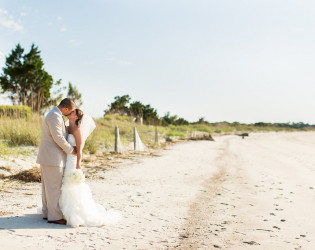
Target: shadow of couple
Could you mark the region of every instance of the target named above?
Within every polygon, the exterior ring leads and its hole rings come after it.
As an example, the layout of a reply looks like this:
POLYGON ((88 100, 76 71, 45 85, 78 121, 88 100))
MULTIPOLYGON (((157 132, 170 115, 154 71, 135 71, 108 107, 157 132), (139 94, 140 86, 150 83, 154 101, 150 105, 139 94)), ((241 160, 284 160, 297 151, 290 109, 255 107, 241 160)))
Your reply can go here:
POLYGON ((0 217, 0 230, 4 230, 25 229, 41 229, 45 228, 50 229, 64 229, 69 228, 69 226, 56 224, 48 223, 47 224, 47 220, 43 220, 43 219, 40 215, 36 214, 26 214, 22 216, 7 217, 1 216, 0 217))

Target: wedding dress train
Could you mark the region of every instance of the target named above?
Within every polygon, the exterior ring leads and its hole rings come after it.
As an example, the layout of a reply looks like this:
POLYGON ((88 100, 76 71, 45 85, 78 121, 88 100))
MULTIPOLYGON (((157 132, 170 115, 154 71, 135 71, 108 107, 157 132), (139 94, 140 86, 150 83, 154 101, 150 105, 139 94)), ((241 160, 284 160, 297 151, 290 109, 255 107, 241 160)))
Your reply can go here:
MULTIPOLYGON (((119 212, 110 210, 106 211, 104 207, 94 201, 89 187, 84 180, 80 181, 77 183, 68 178, 71 173, 76 170, 77 159, 76 155, 68 154, 64 174, 63 181, 59 203, 62 212, 64 216, 67 221, 67 225, 75 227, 80 226, 98 226, 110 224, 117 222, 122 218, 121 214, 119 212)), ((73 135, 69 134, 68 138, 68 142, 73 146, 75 146, 75 139, 73 135)))

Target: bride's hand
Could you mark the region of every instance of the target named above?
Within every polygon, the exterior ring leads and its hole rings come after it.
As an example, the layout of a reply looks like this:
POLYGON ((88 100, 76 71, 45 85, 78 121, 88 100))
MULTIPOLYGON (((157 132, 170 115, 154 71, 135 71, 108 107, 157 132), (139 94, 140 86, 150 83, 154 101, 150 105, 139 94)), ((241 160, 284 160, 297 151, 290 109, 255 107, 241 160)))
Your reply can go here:
POLYGON ((81 169, 81 168, 80 164, 77 164, 76 167, 76 169, 81 169))

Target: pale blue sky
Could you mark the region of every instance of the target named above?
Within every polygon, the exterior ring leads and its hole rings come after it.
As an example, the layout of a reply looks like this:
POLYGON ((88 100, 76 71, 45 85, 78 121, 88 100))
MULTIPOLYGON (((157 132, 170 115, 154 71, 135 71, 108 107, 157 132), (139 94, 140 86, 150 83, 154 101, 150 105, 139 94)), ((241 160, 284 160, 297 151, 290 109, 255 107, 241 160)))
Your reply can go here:
MULTIPOLYGON (((71 81, 83 95, 84 109, 96 117, 103 115, 103 111, 116 95, 129 94, 133 100, 138 100, 157 109, 160 116, 169 111, 192 121, 204 116, 208 121, 271 122, 304 122, 315 123, 315 1, 267 0, 216 0, 143 0, 39 1, 29 0, 11 1, 7 0, 0 3, 0 67, 4 67, 4 59, 19 41, 28 51, 32 42, 39 46, 46 69, 56 80, 62 77, 64 85, 71 81)), ((0 104, 5 102, 2 97, 0 104)))

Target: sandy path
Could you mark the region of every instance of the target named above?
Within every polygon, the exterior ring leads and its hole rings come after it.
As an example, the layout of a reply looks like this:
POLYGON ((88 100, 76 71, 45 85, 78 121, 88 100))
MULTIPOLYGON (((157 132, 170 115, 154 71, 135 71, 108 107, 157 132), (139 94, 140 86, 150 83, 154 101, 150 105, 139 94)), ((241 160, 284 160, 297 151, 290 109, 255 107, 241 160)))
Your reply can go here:
POLYGON ((189 211, 190 219, 182 227, 182 238, 180 248, 200 248, 207 247, 227 249, 315 249, 315 163, 314 149, 315 145, 315 133, 272 133, 270 134, 255 134, 244 140, 236 138, 222 138, 222 151, 214 163, 219 169, 218 173, 203 183, 204 188, 208 191, 199 194, 191 205, 189 211))
POLYGON ((119 224, 97 228, 76 228, 47 224, 36 214, 36 206, 40 201, 40 185, 25 185, 23 190, 19 191, 10 187, 5 192, 1 192, 0 211, 5 212, 0 218, 0 229, 1 249, 17 248, 48 249, 143 249, 169 248, 174 249, 204 248, 241 249, 247 248, 264 249, 312 249, 315 245, 315 182, 315 159, 314 155, 315 133, 272 133, 252 135, 244 140, 236 136, 227 136, 215 138, 217 142, 191 142, 174 146, 168 150, 161 152, 161 157, 147 158, 132 164, 126 163, 117 168, 103 173, 104 180, 89 182, 95 199, 106 207, 120 210, 125 218, 119 224))

